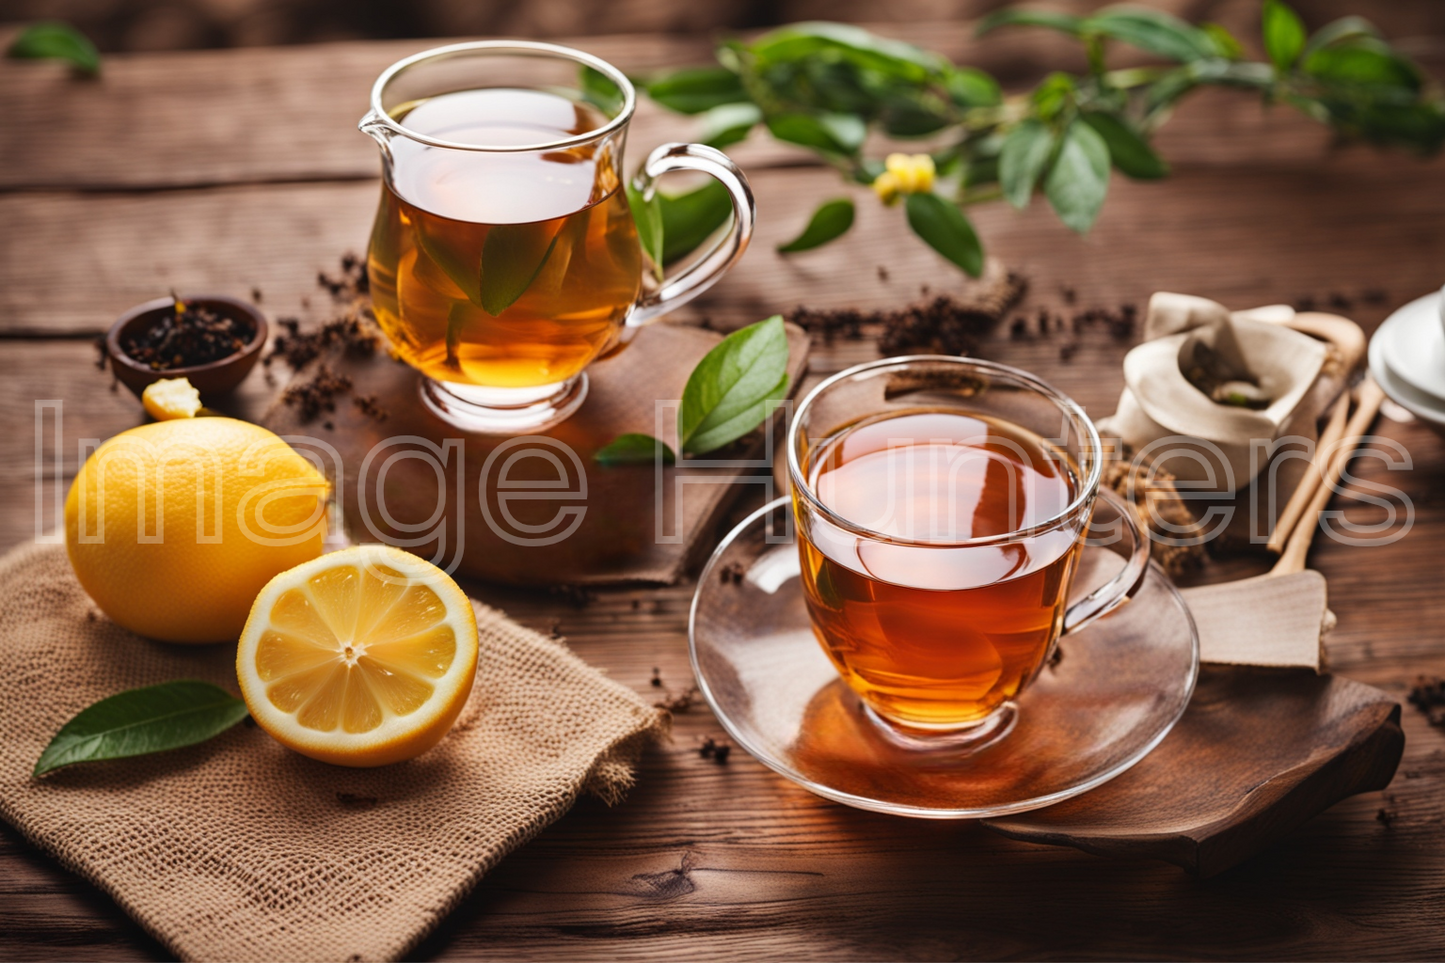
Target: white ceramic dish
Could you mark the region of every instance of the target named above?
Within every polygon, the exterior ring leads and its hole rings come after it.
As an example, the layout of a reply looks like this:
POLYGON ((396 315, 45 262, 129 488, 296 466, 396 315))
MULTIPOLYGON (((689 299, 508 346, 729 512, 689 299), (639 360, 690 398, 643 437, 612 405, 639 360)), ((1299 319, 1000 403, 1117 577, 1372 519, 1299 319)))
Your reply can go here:
POLYGON ((1385 360, 1385 329, 1383 325, 1371 341, 1368 354, 1370 371, 1387 396, 1410 412, 1434 431, 1445 437, 1445 402, 1440 402, 1430 395, 1416 389, 1395 374, 1385 360))
POLYGON ((1381 326, 1373 340, 1380 342, 1383 361, 1396 381, 1405 384, 1430 401, 1432 407, 1445 408, 1445 331, 1441 319, 1441 292, 1434 292, 1406 304, 1393 313, 1381 326))

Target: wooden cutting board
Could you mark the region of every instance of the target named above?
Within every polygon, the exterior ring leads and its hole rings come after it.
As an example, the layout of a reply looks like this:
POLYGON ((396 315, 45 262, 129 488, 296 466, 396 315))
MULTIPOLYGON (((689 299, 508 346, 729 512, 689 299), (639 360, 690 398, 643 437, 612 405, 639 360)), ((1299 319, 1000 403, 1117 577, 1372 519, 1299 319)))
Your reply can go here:
MULTIPOLYGON (((442 422, 419 401, 417 372, 383 354, 360 359, 335 351, 323 359, 332 370, 351 379, 352 389, 336 398, 335 411, 307 420, 279 399, 262 419, 264 425, 320 460, 339 489, 347 533, 355 541, 388 541, 472 578, 517 585, 675 583, 713 542, 704 540, 730 497, 752 481, 771 484, 771 449, 783 445, 781 422, 701 459, 657 470, 651 465, 601 467, 592 454, 624 432, 658 433, 656 402, 680 398, 693 367, 722 337, 711 330, 663 323, 642 331, 624 351, 589 368, 590 392, 580 410, 558 426, 524 439, 467 434, 442 422), (384 421, 354 404, 357 397, 372 398, 384 421)), ((806 368, 808 335, 788 324, 790 390, 796 392, 806 368)), ((297 376, 298 381, 312 376, 317 361, 297 376)))
POLYGON ((1073 847, 1102 856, 1161 859, 1202 876, 1210 876, 1238 864, 1345 797, 1389 786, 1405 746, 1398 702, 1381 690, 1343 678, 1304 671, 1205 666, 1187 711, 1162 743, 1131 770, 1091 792, 1045 809, 984 821, 988 828, 1015 839, 1073 847))

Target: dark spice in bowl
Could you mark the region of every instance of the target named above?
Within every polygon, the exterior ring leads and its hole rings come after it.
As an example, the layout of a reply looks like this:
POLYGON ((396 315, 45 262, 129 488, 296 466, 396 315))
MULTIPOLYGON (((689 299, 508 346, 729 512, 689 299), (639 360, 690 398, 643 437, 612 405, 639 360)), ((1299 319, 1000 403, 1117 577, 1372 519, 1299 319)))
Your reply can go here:
POLYGON ((124 338, 121 345, 123 350, 131 359, 156 371, 166 371, 213 363, 235 354, 245 348, 257 335, 256 327, 246 317, 235 317, 219 313, 206 305, 181 300, 173 295, 174 309, 157 316, 149 326, 124 338))
POLYGON ((225 295, 196 294, 182 297, 173 295, 134 306, 117 320, 105 337, 106 353, 115 376, 139 398, 148 385, 163 378, 187 378, 209 405, 237 387, 260 359, 269 332, 266 317, 251 304, 225 295))

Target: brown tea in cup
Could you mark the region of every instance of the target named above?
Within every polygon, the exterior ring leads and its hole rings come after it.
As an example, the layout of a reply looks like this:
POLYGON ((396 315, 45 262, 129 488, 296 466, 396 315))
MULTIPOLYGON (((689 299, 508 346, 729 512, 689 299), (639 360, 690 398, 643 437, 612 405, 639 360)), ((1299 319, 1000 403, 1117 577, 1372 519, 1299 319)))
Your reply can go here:
POLYGON ((822 505, 886 537, 864 540, 817 528, 802 537, 803 583, 816 634, 839 671, 865 702, 886 718, 918 728, 955 727, 987 718, 1039 671, 1061 629, 1067 585, 1082 542, 1079 533, 1057 530, 1003 544, 956 548, 947 543, 1026 530, 1059 514, 1073 501, 1077 485, 1072 468, 1029 431, 1001 420, 958 412, 922 410, 863 420, 840 433, 813 461, 810 482, 822 505), (904 544, 887 537, 908 540, 935 539, 939 545, 904 544))
POLYGON ((1107 613, 1137 592, 1146 571, 1149 544, 1130 507, 1099 487, 1102 457, 1097 431, 1077 404, 1026 372, 978 359, 916 355, 857 365, 822 382, 800 403, 789 430, 788 459, 805 600, 815 635, 837 670, 875 722, 892 735, 971 751, 1007 734, 1017 716, 1016 698, 1039 673, 1060 637, 1107 613), (1128 560, 1115 577, 1077 601, 1068 598, 1086 536, 1129 545, 1128 560), (1100 496, 1116 503, 1120 523, 1111 531, 1091 531, 1094 502, 1100 496))

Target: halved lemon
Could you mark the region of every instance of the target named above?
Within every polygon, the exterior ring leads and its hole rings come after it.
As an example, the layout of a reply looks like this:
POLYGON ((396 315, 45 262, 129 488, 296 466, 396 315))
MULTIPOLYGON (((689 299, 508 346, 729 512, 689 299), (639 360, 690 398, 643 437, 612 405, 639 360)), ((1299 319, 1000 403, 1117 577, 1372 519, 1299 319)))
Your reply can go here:
POLYGON ((364 545, 333 552, 295 567, 273 578, 257 596, 238 646, 237 669, 242 694, 256 722, 282 744, 313 758, 335 764, 364 767, 383 765, 415 757, 438 743, 450 730, 470 695, 478 658, 478 635, 473 609, 465 594, 445 572, 419 557, 388 546, 364 545))

